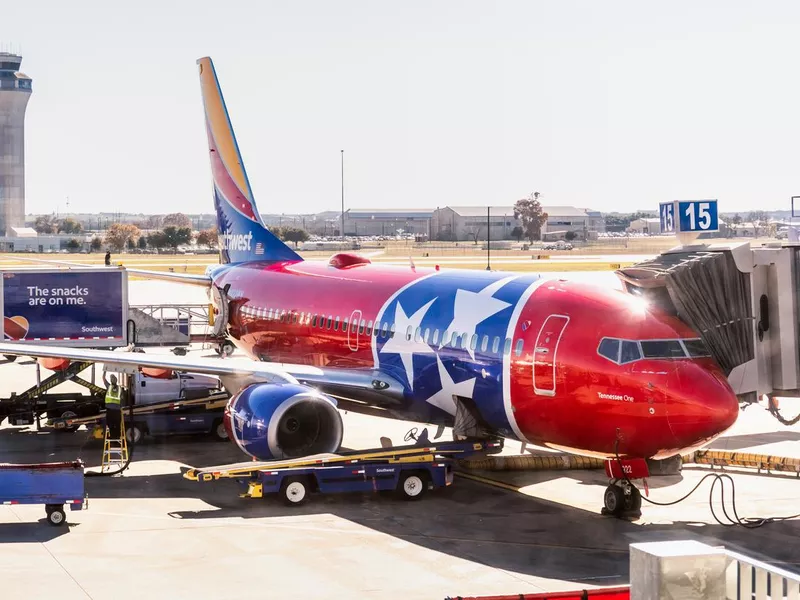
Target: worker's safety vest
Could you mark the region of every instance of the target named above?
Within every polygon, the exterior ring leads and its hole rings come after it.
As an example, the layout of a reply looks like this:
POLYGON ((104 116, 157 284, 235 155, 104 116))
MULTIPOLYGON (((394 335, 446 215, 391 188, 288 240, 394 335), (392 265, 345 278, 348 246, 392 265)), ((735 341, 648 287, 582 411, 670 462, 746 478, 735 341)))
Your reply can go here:
POLYGON ((106 406, 113 405, 119 407, 121 398, 121 386, 112 386, 107 389, 107 392, 105 398, 105 402, 106 406))

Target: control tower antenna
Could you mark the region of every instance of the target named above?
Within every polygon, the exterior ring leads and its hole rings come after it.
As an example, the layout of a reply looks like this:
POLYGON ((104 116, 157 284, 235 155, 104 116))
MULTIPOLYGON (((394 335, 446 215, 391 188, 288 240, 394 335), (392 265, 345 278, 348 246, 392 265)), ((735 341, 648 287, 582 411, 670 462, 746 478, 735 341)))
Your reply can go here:
POLYGON ((3 142, 4 159, 0 164, 0 235, 9 235, 11 227, 18 228, 24 226, 25 204, 24 124, 25 114, 28 102, 32 92, 32 79, 19 71, 23 56, 9 52, 0 52, 0 138, 3 142))

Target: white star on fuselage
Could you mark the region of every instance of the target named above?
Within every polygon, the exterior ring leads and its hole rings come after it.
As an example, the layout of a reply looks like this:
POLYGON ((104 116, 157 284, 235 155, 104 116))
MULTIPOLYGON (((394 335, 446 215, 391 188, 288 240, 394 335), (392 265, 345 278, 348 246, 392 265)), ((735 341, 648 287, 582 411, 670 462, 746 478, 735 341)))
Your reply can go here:
POLYGON ((421 338, 416 342, 415 337, 415 332, 430 307, 436 299, 436 297, 408 317, 398 300, 395 310, 395 334, 382 346, 381 353, 394 353, 399 354, 404 366, 409 386, 413 390, 414 385, 413 368, 413 355, 417 353, 434 353, 433 349, 421 338), (409 327, 411 332, 410 339, 407 334, 409 327))
POLYGON ((453 319, 447 328, 451 336, 453 332, 467 336, 467 349, 472 359, 474 359, 474 351, 471 346, 470 341, 479 323, 508 307, 510 303, 492 297, 492 295, 517 276, 511 276, 490 284, 479 292, 472 292, 459 289, 456 293, 454 305, 454 314, 453 319))
POLYGON ((441 385, 441 389, 426 400, 429 403, 443 410, 452 415, 456 414, 456 407, 453 396, 459 396, 469 398, 473 397, 474 388, 476 380, 474 377, 458 383, 455 383, 438 355, 436 356, 441 385))

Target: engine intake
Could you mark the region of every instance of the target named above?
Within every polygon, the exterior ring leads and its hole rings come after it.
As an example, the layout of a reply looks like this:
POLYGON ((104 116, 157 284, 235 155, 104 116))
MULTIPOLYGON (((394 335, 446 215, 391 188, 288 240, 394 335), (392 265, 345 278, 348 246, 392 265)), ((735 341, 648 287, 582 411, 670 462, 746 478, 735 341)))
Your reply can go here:
POLYGON ((247 454, 261 460, 293 458, 317 454, 336 452, 341 445, 343 434, 343 424, 334 400, 309 387, 296 384, 262 384, 249 385, 232 397, 226 408, 225 421, 229 436, 247 454))

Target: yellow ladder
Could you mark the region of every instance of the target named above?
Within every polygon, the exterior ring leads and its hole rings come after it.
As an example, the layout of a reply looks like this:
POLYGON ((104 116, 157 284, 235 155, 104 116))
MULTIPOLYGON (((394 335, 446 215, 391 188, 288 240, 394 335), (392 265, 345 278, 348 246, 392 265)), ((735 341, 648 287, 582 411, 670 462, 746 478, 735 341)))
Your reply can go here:
POLYGON ((107 425, 105 428, 103 454, 101 466, 101 472, 105 472, 110 471, 112 466, 118 467, 115 472, 121 470, 124 465, 128 462, 128 452, 125 428, 125 420, 123 416, 120 423, 120 439, 115 439, 110 437, 110 431, 107 425))

